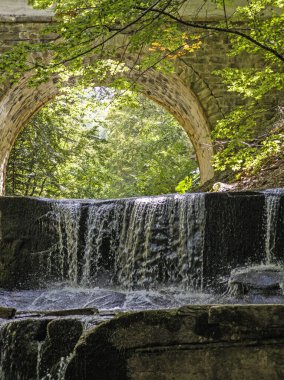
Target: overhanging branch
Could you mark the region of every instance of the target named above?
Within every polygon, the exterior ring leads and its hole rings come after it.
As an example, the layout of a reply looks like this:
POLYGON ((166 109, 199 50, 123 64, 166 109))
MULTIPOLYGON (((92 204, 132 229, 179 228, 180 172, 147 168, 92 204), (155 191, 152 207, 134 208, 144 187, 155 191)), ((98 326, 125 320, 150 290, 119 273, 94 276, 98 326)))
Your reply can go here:
MULTIPOLYGON (((256 39, 245 33, 236 29, 231 29, 227 27, 222 27, 211 25, 198 23, 193 21, 191 22, 186 21, 171 14, 162 9, 152 8, 146 12, 152 12, 161 14, 171 19, 180 24, 194 28, 219 32, 231 34, 239 36, 249 41, 262 49, 271 53, 278 59, 284 62, 284 56, 277 51, 277 50, 258 41, 256 39)), ((146 11, 146 9, 142 7, 136 7, 137 10, 142 10, 146 11)))

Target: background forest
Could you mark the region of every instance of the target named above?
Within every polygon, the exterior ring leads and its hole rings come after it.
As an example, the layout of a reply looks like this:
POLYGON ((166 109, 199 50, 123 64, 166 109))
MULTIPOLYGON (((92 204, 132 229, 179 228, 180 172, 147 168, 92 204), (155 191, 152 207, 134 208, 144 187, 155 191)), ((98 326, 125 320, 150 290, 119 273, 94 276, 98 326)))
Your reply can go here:
MULTIPOLYGON (((1 82, 16 82, 23 73, 33 70, 31 85, 37 85, 56 75, 59 87, 71 78, 77 77, 84 91, 70 91, 39 112, 20 136, 11 154, 7 177, 7 194, 73 197, 119 197, 123 196, 165 193, 189 190, 198 177, 193 150, 186 136, 174 120, 166 112, 135 93, 136 82, 122 79, 125 71, 137 70, 141 75, 151 69, 172 73, 175 69, 175 61, 198 50, 203 43, 203 35, 226 34, 230 42, 229 56, 245 57, 247 53, 254 56, 263 64, 250 67, 225 67, 213 74, 227 85, 228 92, 232 92, 240 98, 237 105, 214 125, 212 136, 214 151, 213 164, 215 171, 214 181, 224 177, 226 182, 233 182, 242 178, 258 175, 264 165, 277 166, 283 158, 284 136, 283 130, 284 54, 284 0, 252 0, 243 4, 234 1, 234 12, 229 16, 228 11, 232 1, 216 0, 222 16, 218 21, 198 21, 198 14, 185 18, 181 16, 183 8, 189 3, 184 0, 131 1, 87 0, 57 0, 55 9, 55 22, 48 26, 44 33, 55 37, 43 43, 22 43, 0 59, 1 82), (124 36, 128 43, 119 47, 126 56, 129 52, 137 58, 131 68, 109 59, 115 55, 113 43, 118 36, 124 36), (88 91, 95 77, 103 81, 107 78, 114 90, 88 91), (123 88, 127 95, 119 102, 113 101, 123 88), (43 57, 51 52, 48 62, 43 57), (32 62, 27 59, 35 52, 32 62)), ((30 4, 40 9, 54 5, 54 0, 30 0, 30 4)), ((200 10, 207 4, 205 0, 200 10)))
POLYGON ((97 88, 86 90, 70 90, 40 111, 18 137, 10 156, 7 179, 7 194, 52 197, 93 198, 107 198, 140 195, 154 195, 178 191, 183 192, 191 185, 193 179, 198 179, 197 166, 192 146, 186 134, 173 117, 167 112, 146 98, 134 93, 123 93, 105 88, 97 88))

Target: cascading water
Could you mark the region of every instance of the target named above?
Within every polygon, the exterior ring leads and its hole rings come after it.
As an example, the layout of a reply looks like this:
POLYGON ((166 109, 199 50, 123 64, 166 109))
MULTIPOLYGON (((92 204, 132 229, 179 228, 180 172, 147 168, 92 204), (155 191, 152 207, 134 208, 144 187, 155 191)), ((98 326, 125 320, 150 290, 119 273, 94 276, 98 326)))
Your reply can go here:
POLYGON ((41 380, 40 372, 40 368, 42 356, 42 351, 43 341, 38 341, 40 342, 37 342, 37 356, 36 373, 36 380, 41 380))
POLYGON ((83 252, 83 263, 82 278, 80 282, 82 286, 88 286, 92 284, 104 284, 108 279, 110 282, 110 273, 117 245, 116 241, 118 238, 117 226, 119 222, 122 206, 119 202, 101 203, 98 202, 88 207, 88 216, 86 225, 85 240, 85 246, 83 252))
POLYGON ((52 272, 56 272, 57 279, 62 280, 66 280, 72 284, 77 284, 78 272, 78 245, 81 209, 79 202, 63 203, 56 202, 52 206, 52 210, 50 213, 50 223, 55 230, 58 238, 57 243, 52 251, 48 254, 48 261, 45 270, 48 274, 52 274, 52 272))
MULTIPOLYGON (((269 289, 273 290, 268 298, 258 293, 247 300, 258 303, 283 302, 282 286, 283 272, 279 259, 282 218, 280 214, 282 191, 269 191, 250 195, 216 194, 192 194, 96 201, 51 201, 45 206, 41 200, 35 214, 35 237, 43 237, 43 244, 28 245, 28 233, 24 231, 23 248, 23 257, 32 257, 32 279, 43 278, 38 283, 41 287, 15 291, 0 289, 1 306, 8 308, 15 307, 18 311, 16 320, 10 324, 3 321, 0 331, 2 344, 1 351, 0 380, 45 380, 49 379, 63 380, 75 345, 66 353, 60 352, 54 368, 49 355, 50 335, 46 328, 51 320, 59 321, 59 317, 48 317, 42 312, 75 309, 98 308, 102 313, 88 317, 76 315, 72 321, 77 321, 86 329, 112 318, 116 310, 122 311, 171 308, 191 304, 242 303, 238 292, 232 295, 213 294, 215 289, 222 289, 215 285, 219 280, 228 279, 232 269, 246 266, 247 272, 239 274, 231 280, 233 288, 262 291, 258 283, 266 283, 269 275, 269 289), (17 363, 17 355, 24 351, 21 340, 31 349, 28 357, 31 365, 28 369, 32 375, 22 376, 25 369, 24 361, 17 363), (262 272, 261 282, 258 272, 252 272, 248 266, 254 268, 262 264, 265 250, 265 267, 280 263, 276 270, 262 272), (216 286, 211 293, 208 289, 212 283, 216 286), (30 256, 24 256, 30 248, 30 256)), ((4 231, 4 239, 9 243, 10 235, 0 225, 0 235, 4 231)), ((59 327, 55 332, 54 340, 60 332, 59 327)), ((2 219, 3 226, 8 213, 2 219)), ((65 334, 61 336, 65 346, 65 334)))
POLYGON ((204 197, 201 193, 188 196, 179 195, 159 197, 149 197, 108 202, 97 202, 88 206, 88 215, 86 223, 85 244, 81 260, 78 259, 78 240, 80 211, 77 204, 64 204, 54 206, 56 216, 59 241, 59 262, 62 274, 67 259, 68 274, 65 278, 75 284, 79 271, 83 273, 77 282, 84 286, 97 285, 117 285, 127 289, 146 289, 172 285, 198 289, 202 288, 202 260, 204 237, 205 215, 204 197))
MULTIPOLYGON (((62 281, 66 281, 70 284, 84 286, 119 286, 125 289, 155 289, 165 286, 173 286, 188 289, 202 290, 203 284, 203 254, 205 223, 205 194, 187 194, 105 201, 98 201, 85 205, 86 211, 86 220, 82 222, 82 204, 78 202, 56 202, 53 206, 53 214, 50 222, 56 231, 58 238, 56 249, 49 257, 48 271, 57 273, 56 277, 62 281), (80 253, 79 254, 80 227, 84 223, 84 237, 80 253)), ((273 254, 275 246, 277 220, 281 196, 281 190, 265 191, 264 219, 265 239, 264 237, 265 264, 270 266, 274 261, 273 254)))
POLYGON ((158 288, 164 285, 173 286, 171 285, 201 289, 202 280, 202 258, 204 238, 205 215, 204 198, 201 194, 195 194, 190 197, 182 196, 143 198, 137 199, 126 208, 122 222, 116 259, 116 281, 127 288, 158 288))
POLYGON ((276 240, 276 236, 277 222, 280 204, 281 196, 284 192, 280 189, 270 190, 264 191, 265 197, 265 245, 266 263, 267 265, 271 264, 275 261, 274 258, 274 252, 276 240))

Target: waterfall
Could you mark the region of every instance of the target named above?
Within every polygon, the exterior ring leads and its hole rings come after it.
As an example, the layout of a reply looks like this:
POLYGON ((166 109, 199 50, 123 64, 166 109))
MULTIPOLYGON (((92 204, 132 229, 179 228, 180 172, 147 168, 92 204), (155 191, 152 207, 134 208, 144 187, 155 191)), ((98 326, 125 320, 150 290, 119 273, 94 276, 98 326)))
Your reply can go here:
POLYGON ((283 194, 283 190, 277 189, 273 189, 275 190, 270 190, 264 191, 265 197, 265 213, 264 211, 265 219, 265 248, 266 264, 272 264, 274 260, 274 253, 276 240, 277 224, 279 210, 280 206, 281 194, 283 194))
POLYGON ((203 284, 203 253, 204 245, 205 223, 205 198, 200 194, 194 194, 190 197, 176 197, 176 201, 178 206, 179 232, 178 254, 181 264, 179 273, 183 283, 187 287, 193 286, 195 288, 202 290, 203 284))
POLYGON ((0 350, 1 348, 0 355, 0 380, 4 380, 5 378, 5 374, 4 365, 6 357, 7 349, 7 347, 8 343, 6 338, 5 340, 5 336, 3 332, 3 326, 4 325, 0 326, 0 331, 1 345, 0 350))
POLYGON ((43 341, 39 341, 38 343, 37 341, 37 356, 36 373, 36 380, 41 380, 40 371, 41 362, 42 358, 42 347, 44 342, 43 341))
POLYGON ((171 195, 91 202, 83 205, 78 202, 58 202, 53 205, 53 223, 58 237, 57 250, 57 255, 53 255, 51 267, 58 271, 60 279, 64 279, 73 284, 79 284, 85 286, 120 286, 126 289, 143 289, 158 288, 166 286, 178 286, 184 288, 202 289, 203 275, 203 254, 205 219, 205 199, 204 194, 188 194, 184 195, 171 195), (79 253, 79 233, 83 227, 84 239, 83 247, 79 253), (82 206, 87 211, 82 221, 82 206))
POLYGON ((42 377, 39 374, 38 368, 37 371, 37 376, 36 380, 65 380, 65 376, 67 368, 68 365, 72 358, 74 354, 74 353, 69 354, 71 355, 61 357, 58 366, 56 377, 55 376, 48 373, 42 377))
POLYGON ((59 275, 58 277, 62 280, 67 279, 72 284, 76 284, 78 276, 78 244, 79 238, 80 216, 81 213, 80 208, 80 203, 60 203, 58 202, 53 204, 53 212, 55 216, 55 227, 58 237, 56 264, 56 269, 59 275))
POLYGON ((205 212, 204 196, 197 194, 190 195, 138 198, 126 208, 123 216, 119 242, 116 258, 116 278, 117 282, 127 288, 158 288, 164 285, 170 286, 174 285, 186 288, 191 287, 200 289, 202 285, 202 258, 204 238, 205 212))
POLYGON ((57 374, 57 379, 55 380, 65 380, 65 376, 68 365, 73 357, 74 356, 74 352, 69 355, 65 357, 61 357, 57 374))
POLYGON ((105 277, 109 277, 108 273, 110 272, 111 266, 111 262, 113 261, 116 247, 115 241, 117 237, 116 227, 118 222, 121 210, 121 203, 113 201, 105 204, 103 203, 97 203, 93 204, 88 207, 88 217, 86 225, 84 256, 83 257, 83 270, 81 284, 85 286, 92 284, 92 283, 105 282, 105 277))
POLYGON ((21 374, 18 372, 14 352, 16 351, 17 343, 17 337, 13 329, 13 323, 7 323, 5 322, 0 325, 0 339, 1 343, 0 350, 1 350, 0 355, 0 380, 11 380, 9 379, 17 380, 21 380, 21 374))

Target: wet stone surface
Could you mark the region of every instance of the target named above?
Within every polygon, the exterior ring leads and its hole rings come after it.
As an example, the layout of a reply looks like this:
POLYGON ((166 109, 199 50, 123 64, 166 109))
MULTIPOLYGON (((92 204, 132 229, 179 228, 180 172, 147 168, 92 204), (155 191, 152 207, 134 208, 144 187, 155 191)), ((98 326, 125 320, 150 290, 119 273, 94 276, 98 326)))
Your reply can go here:
POLYGON ((59 201, 40 199, 4 197, 0 199, 1 222, 0 227, 0 287, 8 289, 21 289, 44 287, 47 283, 64 282, 85 287, 104 287, 113 286, 129 290, 152 289, 179 286, 188 289, 223 292, 226 288, 227 280, 223 283, 222 278, 228 279, 232 269, 249 265, 270 264, 276 262, 283 264, 284 220, 284 193, 280 192, 213 193, 157 196, 114 200, 77 200, 59 201))
POLYGON ((261 295, 269 297, 278 296, 283 296, 283 303, 284 301, 284 268, 279 266, 268 265, 270 266, 260 266, 245 268, 241 270, 234 271, 231 275, 229 282, 229 293, 237 297, 241 297, 247 295, 261 295))
POLYGON ((0 198, 0 380, 173 380, 217 380, 261 379, 282 380, 284 376, 284 308, 283 291, 284 193, 278 190, 264 193, 191 194, 98 201, 57 201, 23 198, 0 198))

